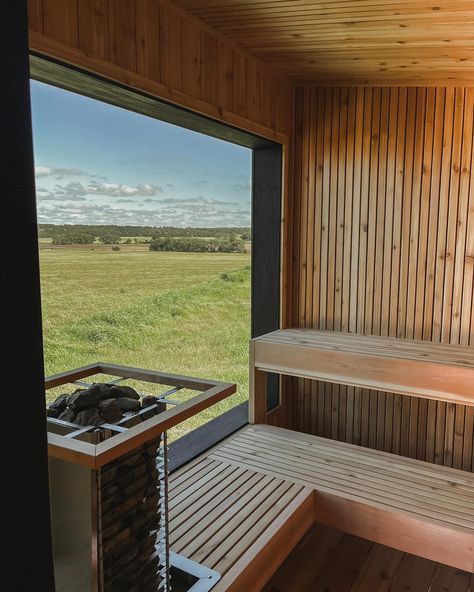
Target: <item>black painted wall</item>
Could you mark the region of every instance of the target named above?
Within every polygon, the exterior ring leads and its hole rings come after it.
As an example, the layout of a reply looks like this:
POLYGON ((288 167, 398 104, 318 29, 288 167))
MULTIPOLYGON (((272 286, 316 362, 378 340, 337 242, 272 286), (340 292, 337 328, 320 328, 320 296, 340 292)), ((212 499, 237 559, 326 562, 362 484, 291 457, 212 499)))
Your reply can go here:
MULTIPOLYGON (((278 329, 280 324, 280 288, 281 237, 282 149, 279 144, 271 144, 253 150, 252 249, 252 318, 251 336, 256 337, 278 329)), ((267 398, 269 411, 279 403, 279 376, 269 374, 267 378, 268 392, 267 398)))
POLYGON ((279 329, 280 313, 280 258, 281 194, 281 146, 277 144, 271 144, 267 146, 254 149, 253 154, 252 220, 252 322, 251 333, 254 337, 279 329))
POLYGON ((16 0, 3 3, 0 21, 0 78, 2 82, 0 93, 0 283, 1 287, 0 326, 3 347, 1 357, 0 452, 0 589, 6 592, 54 591, 49 510, 46 433, 44 396, 39 272, 29 88, 27 0, 16 0))

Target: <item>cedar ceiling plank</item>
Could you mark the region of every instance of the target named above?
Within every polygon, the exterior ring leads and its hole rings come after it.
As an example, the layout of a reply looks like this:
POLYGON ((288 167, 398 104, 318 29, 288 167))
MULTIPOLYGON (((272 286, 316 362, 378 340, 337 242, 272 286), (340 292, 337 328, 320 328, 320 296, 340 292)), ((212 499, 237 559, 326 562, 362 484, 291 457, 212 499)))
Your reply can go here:
POLYGON ((409 0, 392 1, 368 0, 342 0, 338 2, 303 0, 176 0, 180 5, 264 61, 296 80, 319 81, 331 79, 335 84, 355 83, 366 84, 406 84, 408 79, 421 85, 451 84, 455 81, 468 86, 474 86, 474 41, 472 35, 474 23, 474 4, 469 0, 447 0, 440 3, 423 0, 414 3, 409 0))

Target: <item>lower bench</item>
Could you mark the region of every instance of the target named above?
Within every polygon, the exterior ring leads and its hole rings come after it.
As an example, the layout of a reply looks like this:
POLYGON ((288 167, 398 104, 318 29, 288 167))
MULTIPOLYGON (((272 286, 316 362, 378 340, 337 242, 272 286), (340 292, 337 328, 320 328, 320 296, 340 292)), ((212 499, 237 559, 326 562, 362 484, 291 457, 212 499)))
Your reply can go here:
POLYGON ((171 476, 169 501, 171 550, 214 570, 221 574, 222 578, 213 591, 250 592, 260 590, 313 523, 314 492, 310 489, 287 480, 266 476, 258 471, 244 468, 204 455, 171 476))
POLYGON ((252 425, 241 430, 172 477, 170 489, 171 549, 222 573, 222 579, 213 590, 260 590, 297 541, 315 521, 370 540, 467 571, 474 572, 474 475, 460 471, 365 448, 265 425, 252 425))

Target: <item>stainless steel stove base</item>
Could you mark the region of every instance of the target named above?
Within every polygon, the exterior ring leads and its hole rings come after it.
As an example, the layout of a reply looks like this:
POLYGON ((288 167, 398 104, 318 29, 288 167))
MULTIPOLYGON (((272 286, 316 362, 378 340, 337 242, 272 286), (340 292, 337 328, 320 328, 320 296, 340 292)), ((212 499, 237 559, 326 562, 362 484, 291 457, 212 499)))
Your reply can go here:
POLYGON ((176 571, 189 575, 193 581, 191 587, 187 588, 186 592, 207 592, 211 590, 217 582, 221 579, 221 575, 216 571, 195 562, 179 554, 170 551, 171 590, 174 592, 175 588, 173 586, 173 576, 176 575, 176 571))

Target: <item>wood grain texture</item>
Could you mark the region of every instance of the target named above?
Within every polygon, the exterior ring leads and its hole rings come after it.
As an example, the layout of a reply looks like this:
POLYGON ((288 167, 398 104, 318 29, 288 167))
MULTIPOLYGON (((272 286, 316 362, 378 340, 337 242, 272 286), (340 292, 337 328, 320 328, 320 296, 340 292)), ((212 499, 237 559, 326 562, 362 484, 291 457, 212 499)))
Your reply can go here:
POLYGON ((313 523, 314 493, 308 489, 283 480, 263 476, 258 472, 242 469, 227 463, 210 459, 207 453, 172 475, 170 479, 170 549, 221 573, 222 578, 215 587, 216 592, 245 590, 249 592, 258 592, 313 523))
MULTIPOLYGON (((263 371, 360 388, 386 391, 390 393, 474 406, 474 394, 472 388, 474 380, 474 352, 471 346, 465 346, 383 336, 379 337, 345 332, 290 328, 278 330, 253 339, 251 343, 250 366, 250 412, 262 422, 262 412, 266 411, 264 385, 256 389, 258 372, 263 371)), ((427 401, 416 401, 420 414, 427 413, 427 401)), ((376 414, 380 424, 384 419, 384 406, 379 406, 376 414)), ((376 430, 377 443, 383 441, 383 430, 376 430)), ((463 407, 459 407, 456 414, 461 415, 462 425, 465 411, 463 407)), ((455 440, 455 446, 460 454, 460 443, 455 440)), ((308 419, 309 410, 305 408, 304 419, 308 419)), ((413 443, 418 441, 412 431, 413 443)), ((424 444, 425 438, 420 438, 420 445, 424 444)), ((377 393, 371 395, 372 400, 377 398, 377 393)), ((426 423, 421 422, 420 431, 426 423)))
POLYGON ((80 0, 78 3, 78 20, 79 42, 79 48, 92 55, 102 59, 108 59, 110 54, 109 47, 110 39, 108 5, 108 0, 80 0))
POLYGON ((157 96, 195 110, 228 123, 268 137, 283 134, 283 142, 287 142, 291 130, 294 87, 292 83, 270 66, 255 58, 233 42, 170 0, 29 0, 31 45, 34 50, 131 85, 137 84, 137 74, 149 82, 140 89, 149 92, 151 88, 157 88, 157 96), (156 83, 165 85, 162 93, 156 83))
MULTIPOLYGON (((305 86, 296 90, 296 141, 293 218, 292 326, 426 340, 448 344, 473 345, 474 179, 472 172, 473 109, 474 91, 468 88, 313 88, 305 86)), ((380 392, 375 397, 365 389, 301 382, 293 399, 299 402, 291 414, 293 428, 328 437, 473 471, 473 412, 450 403, 426 401, 380 392)))
POLYGON ((474 21, 474 6, 470 0, 448 0, 438 4, 424 0, 414 2, 403 0, 395 3, 390 0, 342 0, 338 2, 297 0, 176 0, 184 7, 237 42, 250 51, 298 80, 314 81, 321 85, 363 85, 438 86, 443 84, 474 85, 474 49, 471 32, 474 21))
POLYGON ((260 472, 263 478, 282 479, 315 490, 315 521, 357 536, 435 561, 440 562, 474 573, 474 507, 473 500, 474 476, 458 470, 434 465, 360 447, 270 426, 254 425, 243 429, 209 454, 209 458, 247 470, 260 472))
POLYGON ((43 31, 45 35, 50 37, 56 40, 76 48, 78 47, 78 0, 42 0, 43 31))
POLYGON ((43 9, 42 0, 28 0, 28 17, 29 29, 43 34, 43 9))
POLYGON ((136 13, 136 0, 109 0, 110 51, 110 61, 126 70, 137 71, 137 46, 136 13))
POLYGON ((153 0, 137 0, 136 7, 137 57, 137 69, 139 73, 152 79, 161 80, 160 49, 160 7, 158 3, 153 0))
POLYGON ((327 579, 330 591, 341 592, 397 592, 410 590, 412 592, 471 592, 474 578, 471 574, 444 565, 403 553, 395 549, 377 544, 373 544, 368 554, 360 553, 367 541, 321 525, 315 525, 300 542, 268 583, 262 592, 307 592, 311 590, 321 590, 320 584, 323 577, 327 579), (348 562, 348 550, 359 556, 356 561, 349 558, 352 567, 350 575, 345 568, 341 575, 341 566, 345 567, 348 562))
MULTIPOLYGON (((170 539, 171 549, 222 573, 222 578, 214 590, 286 592, 291 591, 325 590, 362 592, 390 590, 389 584, 411 584, 417 569, 430 564, 440 592, 443 585, 469 583, 470 574, 405 554, 409 549, 427 557, 444 560, 473 572, 472 551, 474 525, 472 492, 473 478, 460 471, 432 465, 268 426, 250 426, 242 429, 170 476, 170 539), (324 524, 320 521, 346 523, 352 534, 345 534, 324 524), (405 550, 389 549, 373 542, 386 539, 405 550), (307 537, 303 536, 316 519, 317 524, 307 537), (282 563, 268 587, 263 586, 282 563), (281 562, 295 548, 287 561, 281 562)), ((404 588, 427 592, 427 588, 404 588)))

